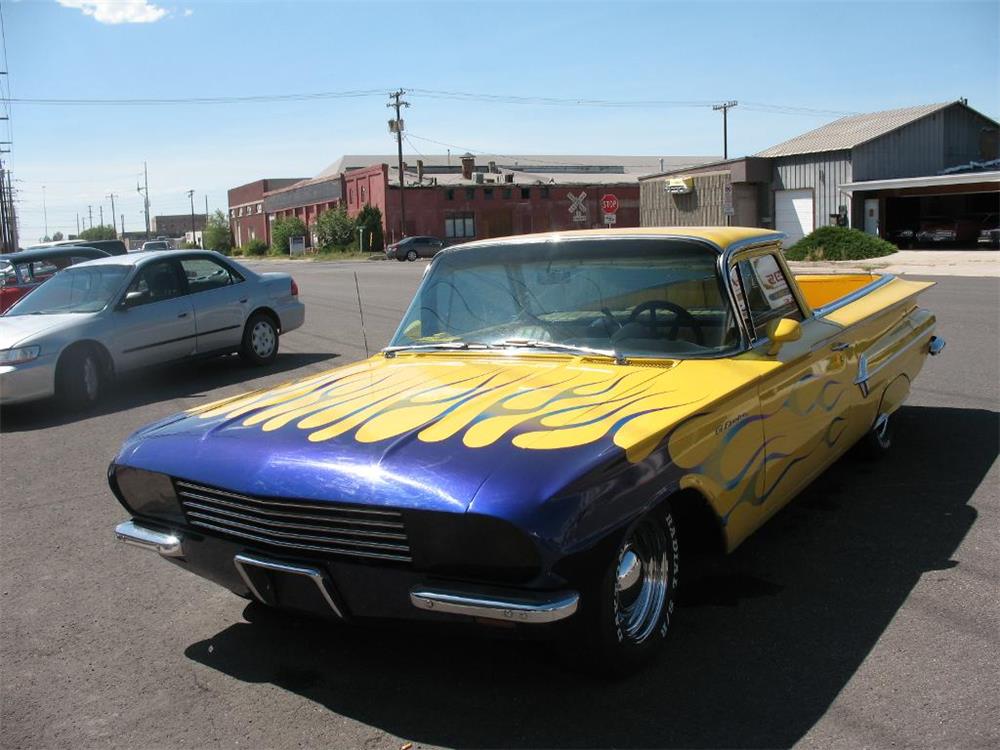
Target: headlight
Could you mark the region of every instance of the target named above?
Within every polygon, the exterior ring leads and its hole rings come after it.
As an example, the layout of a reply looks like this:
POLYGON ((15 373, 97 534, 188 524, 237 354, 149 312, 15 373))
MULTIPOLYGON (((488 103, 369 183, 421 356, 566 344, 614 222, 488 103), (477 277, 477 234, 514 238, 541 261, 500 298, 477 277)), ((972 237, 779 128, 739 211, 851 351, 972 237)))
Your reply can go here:
POLYGON ((0 365, 10 365, 19 364, 31 361, 37 358, 40 353, 40 346, 31 346, 4 350, 0 350, 0 365))
POLYGON ((184 523, 184 516, 174 490, 171 478, 167 475, 112 463, 109 467, 108 478, 110 487, 122 505, 134 515, 145 516, 176 523, 184 523))

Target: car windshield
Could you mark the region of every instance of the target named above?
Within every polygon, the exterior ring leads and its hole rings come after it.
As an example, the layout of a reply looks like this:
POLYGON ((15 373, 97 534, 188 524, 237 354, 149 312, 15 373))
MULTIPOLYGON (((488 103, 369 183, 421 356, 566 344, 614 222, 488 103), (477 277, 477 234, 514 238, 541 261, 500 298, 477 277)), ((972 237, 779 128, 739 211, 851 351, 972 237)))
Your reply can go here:
POLYGON ((57 273, 15 304, 5 315, 9 316, 39 314, 84 313, 97 312, 107 306, 122 286, 131 269, 130 265, 102 265, 92 266, 75 266, 57 273))
POLYGON ((681 357, 713 356, 733 348, 740 341, 734 319, 717 274, 717 252, 694 242, 674 240, 604 238, 500 244, 439 254, 428 272, 388 349, 524 348, 622 356, 681 357))

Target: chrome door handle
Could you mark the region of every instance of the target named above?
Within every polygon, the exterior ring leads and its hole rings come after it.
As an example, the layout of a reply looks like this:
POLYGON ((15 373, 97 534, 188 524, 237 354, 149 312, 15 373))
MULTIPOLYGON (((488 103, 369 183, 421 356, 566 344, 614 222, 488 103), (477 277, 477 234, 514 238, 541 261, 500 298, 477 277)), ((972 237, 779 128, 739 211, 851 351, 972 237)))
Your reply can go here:
POLYGON ((850 348, 850 344, 846 342, 836 342, 831 345, 831 351, 842 351, 850 348))
POLYGON ((180 318, 184 318, 187 317, 188 313, 186 312, 182 313, 181 313, 176 317, 180 318))
POLYGON ((248 302, 248 298, 244 297, 245 298, 242 298, 238 301, 242 304, 244 304, 248 302))

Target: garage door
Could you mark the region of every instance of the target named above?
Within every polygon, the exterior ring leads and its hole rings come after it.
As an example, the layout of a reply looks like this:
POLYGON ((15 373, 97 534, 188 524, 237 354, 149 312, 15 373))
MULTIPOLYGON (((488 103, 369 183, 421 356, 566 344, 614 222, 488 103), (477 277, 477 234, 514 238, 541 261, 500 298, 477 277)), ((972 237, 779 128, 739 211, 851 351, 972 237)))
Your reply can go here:
POLYGON ((775 226, 777 231, 785 233, 788 237, 785 243, 786 248, 814 230, 814 217, 813 196, 811 190, 783 190, 775 192, 775 226))

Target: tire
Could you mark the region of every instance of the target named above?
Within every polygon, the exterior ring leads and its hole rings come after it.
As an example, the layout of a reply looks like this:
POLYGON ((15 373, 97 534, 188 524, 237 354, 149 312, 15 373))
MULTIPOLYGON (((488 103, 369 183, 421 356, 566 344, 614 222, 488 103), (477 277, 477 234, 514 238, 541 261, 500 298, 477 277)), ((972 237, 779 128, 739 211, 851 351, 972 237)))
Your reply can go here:
POLYGON ((562 650, 565 659, 603 675, 620 677, 634 672, 651 662, 667 637, 673 619, 676 602, 680 546, 675 515, 668 502, 652 510, 632 525, 605 567, 601 579, 583 593, 575 631, 562 650))
POLYGON ((100 400, 103 395, 106 380, 104 367, 97 351, 92 348, 79 348, 67 354, 59 364, 57 375, 57 396, 64 406, 74 411, 81 411, 94 407, 100 400))
POLYGON ((244 329, 240 354, 241 358, 247 363, 260 366, 271 364, 276 359, 279 346, 279 337, 277 328, 271 316, 262 312, 256 312, 249 318, 244 329))
POLYGON ((872 460, 876 460, 888 453, 892 445, 892 421, 889 415, 882 414, 876 421, 874 427, 858 442, 859 451, 863 457, 872 460))
POLYGON ((406 254, 406 260, 411 262, 415 261, 418 257, 416 250, 410 249, 406 254))
POLYGON ((406 261, 406 257, 405 256, 397 255, 396 258, 399 262, 404 262, 406 261))

